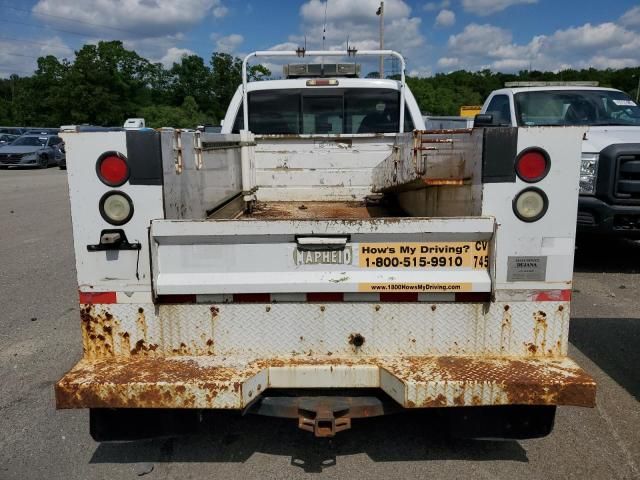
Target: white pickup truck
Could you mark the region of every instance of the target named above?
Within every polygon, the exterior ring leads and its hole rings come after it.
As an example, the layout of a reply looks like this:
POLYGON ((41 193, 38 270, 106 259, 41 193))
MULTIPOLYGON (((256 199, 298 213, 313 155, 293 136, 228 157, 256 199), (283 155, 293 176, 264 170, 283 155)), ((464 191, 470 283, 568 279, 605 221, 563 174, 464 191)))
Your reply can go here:
MULTIPOLYGON (((400 81, 351 78, 357 70, 350 64, 289 66, 289 77, 301 71, 305 78, 244 83, 229 106, 222 135, 170 129, 111 132, 67 130, 64 134, 69 160, 69 181, 84 357, 55 385, 57 408, 90 408, 91 434, 98 440, 117 440, 195 429, 207 410, 222 409, 291 418, 317 436, 330 436, 351 427, 351 420, 405 409, 440 408, 461 435, 489 437, 537 437, 551 432, 557 405, 594 406, 595 381, 567 357, 574 244, 583 127, 556 129, 521 127, 427 131, 402 73, 400 81)), ((396 52, 255 52, 252 56, 397 56, 404 70, 404 60, 396 52)))
POLYGON ((636 237, 640 236, 640 107, 625 93, 616 89, 598 87, 596 82, 514 82, 506 84, 506 88, 494 91, 487 99, 481 111, 480 126, 505 125, 514 127, 527 126, 563 127, 580 125, 588 127, 582 143, 579 208, 577 222, 579 232, 603 234, 614 234, 636 237))

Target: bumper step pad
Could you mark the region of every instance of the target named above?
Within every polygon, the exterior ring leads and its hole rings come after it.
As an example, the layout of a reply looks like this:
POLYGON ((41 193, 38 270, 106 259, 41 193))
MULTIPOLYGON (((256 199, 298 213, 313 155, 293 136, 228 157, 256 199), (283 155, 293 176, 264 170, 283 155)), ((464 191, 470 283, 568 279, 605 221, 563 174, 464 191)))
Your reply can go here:
POLYGON ((453 356, 423 357, 340 358, 233 360, 205 356, 179 357, 145 356, 91 360, 83 359, 66 374, 55 386, 57 408, 197 408, 244 409, 268 388, 380 388, 404 408, 500 405, 569 405, 591 407, 595 405, 596 384, 592 378, 569 358, 497 358, 453 356))

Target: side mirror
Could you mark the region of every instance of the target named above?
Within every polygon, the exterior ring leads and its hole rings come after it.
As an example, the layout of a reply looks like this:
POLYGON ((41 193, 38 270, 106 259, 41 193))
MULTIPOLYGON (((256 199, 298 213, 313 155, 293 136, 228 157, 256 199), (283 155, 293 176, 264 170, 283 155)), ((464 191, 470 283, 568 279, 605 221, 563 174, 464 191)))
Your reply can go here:
POLYGON ((224 119, 223 119, 221 120, 220 121, 220 127, 224 126, 224 119))
POLYGON ((498 126, 494 123, 493 119, 493 115, 491 114, 478 114, 475 116, 474 123, 473 127, 485 127, 498 126))

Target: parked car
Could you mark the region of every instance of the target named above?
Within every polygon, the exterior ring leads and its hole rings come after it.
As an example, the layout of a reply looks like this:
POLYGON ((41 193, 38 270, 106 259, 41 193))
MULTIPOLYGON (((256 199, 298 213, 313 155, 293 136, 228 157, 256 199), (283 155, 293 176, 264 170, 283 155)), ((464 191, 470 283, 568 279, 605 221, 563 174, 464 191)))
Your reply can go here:
POLYGON ((57 163, 57 158, 56 154, 62 141, 60 137, 53 135, 35 135, 25 134, 15 140, 12 144, 0 147, 0 166, 5 167, 13 166, 32 167, 46 168, 57 163))
POLYGON ((24 133, 26 134, 43 135, 55 135, 59 133, 60 129, 58 128, 39 128, 35 127, 37 128, 31 128, 27 129, 24 133))
POLYGON ((1 134, 0 135, 0 146, 5 145, 11 144, 14 141, 19 137, 19 135, 9 134, 3 133, 1 134))
POLYGON ((63 142, 56 146, 56 158, 58 167, 62 170, 66 170, 66 153, 65 146, 64 142, 63 142))
POLYGON ((25 133, 27 129, 22 127, 0 127, 0 134, 4 134, 21 135, 25 133))

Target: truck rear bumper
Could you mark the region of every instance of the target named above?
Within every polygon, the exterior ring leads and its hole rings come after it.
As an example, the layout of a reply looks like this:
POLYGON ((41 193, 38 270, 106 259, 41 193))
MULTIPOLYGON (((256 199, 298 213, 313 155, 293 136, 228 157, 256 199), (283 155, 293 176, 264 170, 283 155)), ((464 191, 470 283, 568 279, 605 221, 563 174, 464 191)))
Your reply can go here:
POLYGON ((550 358, 484 357, 463 356, 347 358, 317 357, 306 359, 267 359, 245 362, 240 359, 219 358, 214 356, 186 356, 156 357, 105 358, 93 360, 83 359, 66 374, 55 386, 57 408, 184 408, 207 409, 245 409, 268 389, 317 388, 353 389, 360 388, 380 388, 403 408, 448 407, 502 405, 569 405, 591 407, 595 405, 596 384, 593 379, 571 360, 565 357, 550 358))

